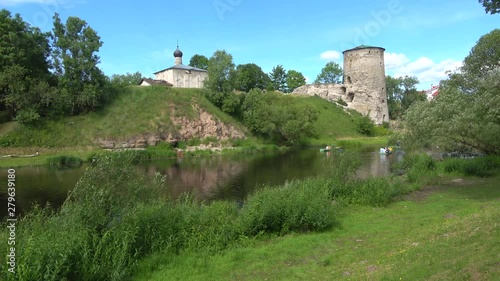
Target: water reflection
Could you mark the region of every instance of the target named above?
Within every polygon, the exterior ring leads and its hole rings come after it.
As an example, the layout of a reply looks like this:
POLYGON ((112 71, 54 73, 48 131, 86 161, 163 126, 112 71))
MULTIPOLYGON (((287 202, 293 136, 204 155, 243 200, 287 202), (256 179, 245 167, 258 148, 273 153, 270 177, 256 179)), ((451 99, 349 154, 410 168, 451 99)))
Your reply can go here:
MULTIPOLYGON (((336 153, 323 153, 315 149, 311 149, 282 153, 250 155, 220 156, 196 158, 183 158, 149 162, 138 167, 146 174, 152 176, 159 172, 167 178, 165 190, 173 199, 178 197, 183 193, 190 192, 197 198, 201 200, 209 200, 220 199, 241 201, 250 193, 264 185, 280 185, 292 180, 313 177, 323 173, 328 166, 327 162, 335 159, 336 153)), ((24 167, 16 169, 16 206, 19 212, 28 210, 35 201, 44 206, 48 201, 53 207, 59 207, 65 199, 67 194, 74 186, 85 171, 86 166, 77 169, 55 170, 44 167, 24 167)), ((362 178, 389 175, 391 163, 402 159, 402 154, 398 153, 387 155, 378 153, 378 148, 368 147, 362 154, 363 164, 357 172, 357 176, 362 178)), ((3 187, 0 191, 0 202, 6 207, 7 189, 3 187)), ((0 169, 0 182, 7 183, 7 169, 0 169)), ((5 217, 7 208, 1 208, 0 215, 5 217)))

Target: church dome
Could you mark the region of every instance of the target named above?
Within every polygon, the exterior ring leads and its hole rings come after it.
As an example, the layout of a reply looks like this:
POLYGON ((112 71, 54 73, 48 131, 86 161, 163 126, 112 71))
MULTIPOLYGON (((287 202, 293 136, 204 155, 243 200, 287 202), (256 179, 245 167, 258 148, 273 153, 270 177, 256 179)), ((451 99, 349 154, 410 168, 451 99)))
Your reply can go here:
POLYGON ((179 47, 177 47, 177 48, 174 52, 174 54, 173 52, 174 57, 182 57, 183 55, 182 51, 179 49, 179 47))

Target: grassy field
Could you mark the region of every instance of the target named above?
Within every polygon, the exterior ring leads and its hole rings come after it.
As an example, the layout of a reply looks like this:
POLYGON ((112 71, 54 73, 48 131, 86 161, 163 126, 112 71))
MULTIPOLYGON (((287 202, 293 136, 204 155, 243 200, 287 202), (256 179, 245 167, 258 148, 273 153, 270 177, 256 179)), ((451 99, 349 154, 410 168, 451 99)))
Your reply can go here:
POLYGON ((318 139, 312 139, 310 144, 317 145, 330 144, 335 140, 339 138, 361 138, 364 136, 356 131, 356 128, 352 117, 338 106, 333 103, 324 100, 319 97, 302 97, 298 96, 295 98, 301 99, 306 103, 316 108, 319 112, 319 116, 315 126, 318 133, 318 139))
POLYGON ((498 219, 500 212, 500 173, 492 178, 448 178, 440 186, 430 186, 406 196, 400 201, 383 208, 351 206, 342 217, 340 227, 322 233, 296 234, 263 240, 251 240, 245 245, 211 256, 187 252, 178 256, 155 255, 141 262, 133 280, 500 280, 500 227, 498 219))
MULTIPOLYGON (((231 124, 245 132, 245 129, 241 123, 218 109, 207 100, 200 89, 178 89, 158 87, 137 87, 123 88, 114 101, 99 111, 83 115, 63 118, 58 120, 47 121, 35 128, 24 127, 15 122, 0 124, 0 155, 30 155, 39 152, 40 156, 32 158, 0 158, 0 167, 13 167, 31 165, 43 165, 49 157, 65 155, 79 157, 85 160, 88 156, 102 150, 96 145, 96 139, 106 139, 120 142, 140 135, 175 132, 179 129, 172 124, 170 116, 182 116, 193 117, 196 113, 193 104, 207 111, 226 124, 231 124)), ((295 97, 319 110, 319 117, 315 125, 318 133, 318 139, 310 139, 310 145, 333 145, 338 138, 348 142, 359 142, 365 144, 371 144, 376 143, 382 145, 386 143, 386 137, 378 138, 366 138, 357 132, 355 123, 350 115, 334 104, 317 97, 295 97)), ((260 141, 256 137, 251 137, 244 144, 252 146, 261 145, 260 141)))

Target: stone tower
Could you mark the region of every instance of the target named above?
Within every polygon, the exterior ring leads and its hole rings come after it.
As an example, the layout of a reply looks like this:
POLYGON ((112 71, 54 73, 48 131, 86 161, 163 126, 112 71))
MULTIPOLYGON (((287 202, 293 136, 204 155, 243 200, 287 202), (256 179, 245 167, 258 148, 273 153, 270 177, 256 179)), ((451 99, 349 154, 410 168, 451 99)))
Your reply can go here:
POLYGON ((343 51, 344 58, 343 69, 343 83, 346 93, 346 98, 350 108, 366 113, 377 124, 390 121, 388 112, 386 86, 386 81, 384 59, 385 48, 361 45, 352 49, 343 51))

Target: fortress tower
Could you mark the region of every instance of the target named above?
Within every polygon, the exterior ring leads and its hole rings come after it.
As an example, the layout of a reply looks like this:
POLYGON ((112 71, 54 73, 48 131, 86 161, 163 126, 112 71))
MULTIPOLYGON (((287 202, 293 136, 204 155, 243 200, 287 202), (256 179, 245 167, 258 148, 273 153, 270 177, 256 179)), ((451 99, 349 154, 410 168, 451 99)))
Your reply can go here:
POLYGON ((383 122, 388 122, 389 118, 387 102, 385 69, 384 60, 384 48, 362 45, 355 48, 343 51, 344 58, 343 69, 343 82, 346 93, 346 98, 350 108, 357 110, 359 112, 363 112, 369 116, 375 123, 380 124, 383 122))

